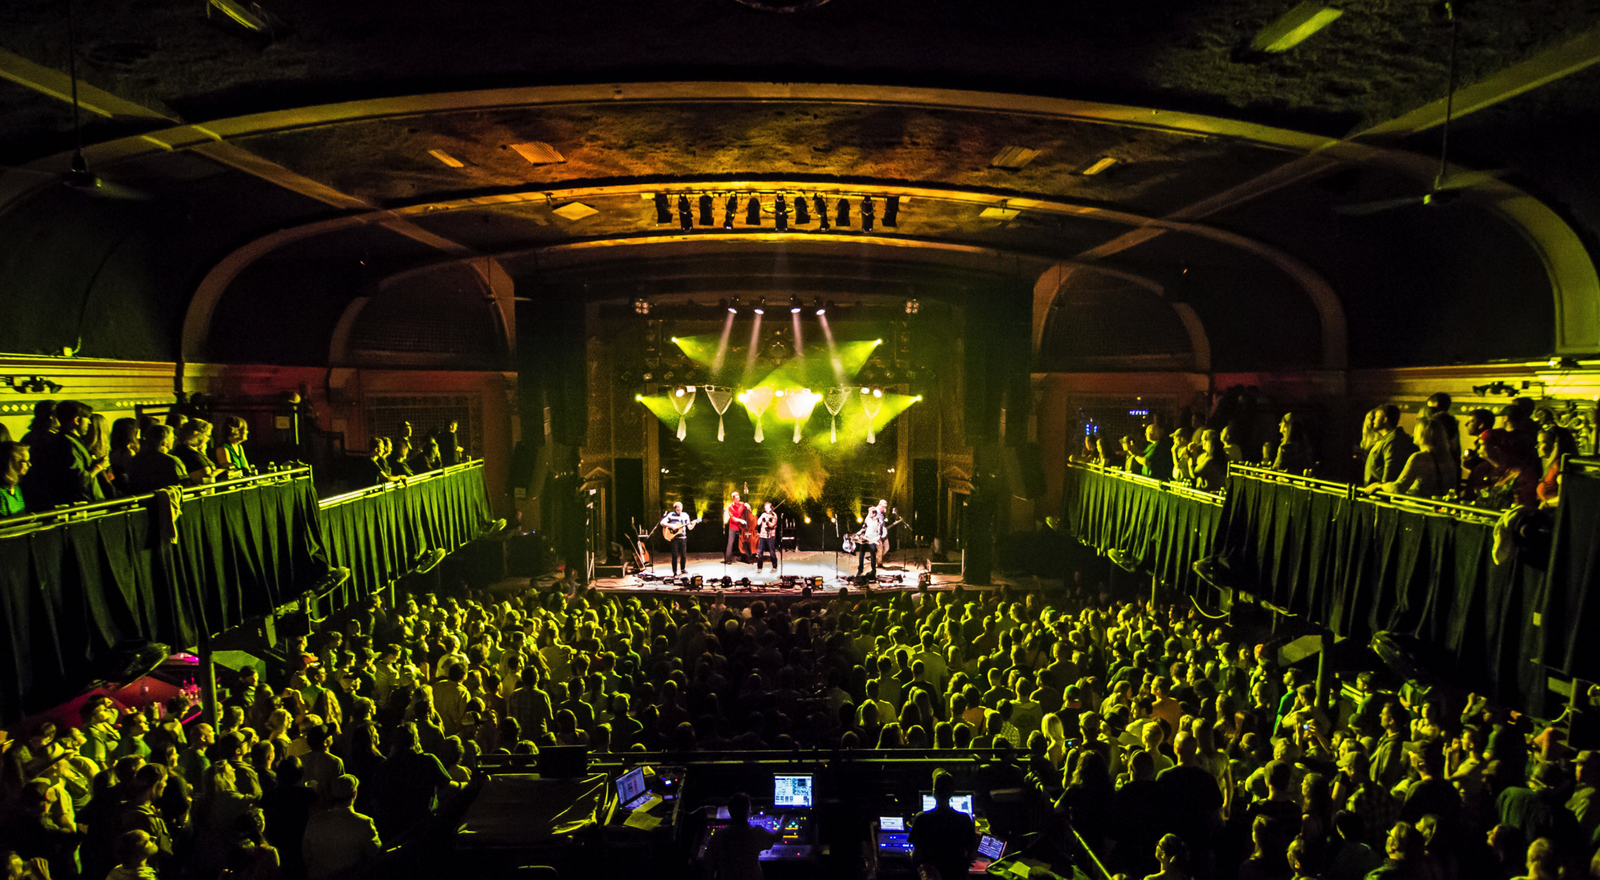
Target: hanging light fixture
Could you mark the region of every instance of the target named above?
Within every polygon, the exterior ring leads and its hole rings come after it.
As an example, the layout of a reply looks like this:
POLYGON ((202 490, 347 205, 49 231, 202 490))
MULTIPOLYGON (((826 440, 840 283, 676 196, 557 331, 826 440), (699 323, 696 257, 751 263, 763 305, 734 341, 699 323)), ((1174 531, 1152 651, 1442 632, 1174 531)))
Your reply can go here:
POLYGON ((737 210, 738 202, 738 198, 736 194, 730 194, 727 199, 725 206, 725 210, 723 224, 724 229, 731 231, 734 227, 734 218, 737 210))
POLYGON ((804 195, 796 197, 794 201, 795 209, 795 221, 796 225, 803 226, 808 225, 810 221, 808 202, 804 195))

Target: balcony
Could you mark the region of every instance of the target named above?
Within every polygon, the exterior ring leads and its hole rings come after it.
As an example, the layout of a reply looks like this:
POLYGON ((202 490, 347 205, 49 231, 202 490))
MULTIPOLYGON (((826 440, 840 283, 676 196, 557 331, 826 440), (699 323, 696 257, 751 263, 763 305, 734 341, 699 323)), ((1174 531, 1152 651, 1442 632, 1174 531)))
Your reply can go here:
POLYGON ((1592 544, 1600 513, 1600 484, 1591 461, 1576 460, 1565 469, 1561 508, 1555 516, 1496 528, 1504 512, 1424 499, 1360 491, 1351 486, 1234 464, 1223 494, 1205 493, 1092 464, 1074 463, 1068 468, 1064 514, 1070 534, 1127 568, 1146 572, 1180 592, 1201 597, 1212 590, 1243 594, 1282 614, 1328 630, 1339 637, 1366 641, 1381 631, 1415 638, 1418 662, 1448 670, 1453 678, 1507 705, 1529 706, 1544 697, 1548 672, 1592 680, 1600 673, 1600 652, 1572 636, 1600 619, 1600 595, 1592 586, 1600 572, 1592 544))
POLYGON ((111 675, 119 646, 144 641, 186 648, 308 596, 326 596, 334 608, 369 595, 415 569, 419 562, 455 550, 477 536, 492 518, 480 462, 471 462, 384 486, 318 501, 309 467, 294 467, 165 494, 126 498, 0 521, 0 708, 0 720, 9 721, 73 696, 94 681, 111 675))

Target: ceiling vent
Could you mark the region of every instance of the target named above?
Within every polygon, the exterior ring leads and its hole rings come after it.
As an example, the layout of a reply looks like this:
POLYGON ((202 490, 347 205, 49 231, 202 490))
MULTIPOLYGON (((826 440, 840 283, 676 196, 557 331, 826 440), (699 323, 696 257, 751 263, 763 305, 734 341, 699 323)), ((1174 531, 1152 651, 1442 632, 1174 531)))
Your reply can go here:
POLYGON ((565 163, 566 159, 561 153, 547 143, 541 142, 527 142, 518 144, 513 144, 509 146, 530 163, 536 165, 565 163))
POLYGON ((599 213, 597 209, 580 202, 571 202, 554 209, 552 212, 570 221, 577 221, 599 213))
POLYGON ((446 166, 452 168, 461 168, 465 167, 463 162, 441 149, 433 149, 428 151, 433 157, 446 166))
POLYGON ((1015 218, 1021 214, 1020 210, 1001 207, 987 207, 979 214, 980 218, 991 220, 1008 221, 1015 218))
POLYGON ((1013 145, 1003 147, 991 161, 991 167, 1012 170, 1022 169, 1040 154, 1038 150, 1013 145))
POLYGON ((1103 173, 1119 163, 1119 160, 1113 157, 1106 156, 1099 159, 1078 172, 1082 176, 1094 176, 1103 173))

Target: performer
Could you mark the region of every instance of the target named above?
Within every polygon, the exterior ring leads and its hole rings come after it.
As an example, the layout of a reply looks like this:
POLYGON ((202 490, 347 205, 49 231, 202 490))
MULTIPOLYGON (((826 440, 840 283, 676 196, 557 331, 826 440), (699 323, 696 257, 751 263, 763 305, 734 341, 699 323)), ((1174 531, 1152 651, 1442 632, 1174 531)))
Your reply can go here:
POLYGON ((664 516, 660 523, 664 535, 668 540, 671 548, 672 572, 675 577, 681 572, 687 574, 687 534, 692 525, 690 517, 684 512, 682 502, 675 502, 671 511, 664 516))
POLYGON ((777 533, 778 525, 778 517, 774 511, 771 502, 766 502, 763 507, 763 511, 757 521, 757 531, 759 542, 756 560, 758 574, 762 569, 763 561, 769 557, 771 561, 775 572, 778 567, 777 549, 778 537, 777 533))
POLYGON ((860 539, 856 544, 858 560, 857 577, 862 575, 866 560, 869 554, 872 562, 871 576, 875 578, 877 574, 879 544, 885 539, 887 533, 886 518, 888 510, 888 501, 881 500, 876 506, 868 510, 860 539))
POLYGON ((732 502, 724 508, 724 523, 728 530, 724 561, 725 565, 731 563, 737 550, 741 562, 750 562, 749 558, 742 548, 742 540, 749 525, 748 521, 749 507, 742 501, 739 493, 735 491, 732 495, 732 502))

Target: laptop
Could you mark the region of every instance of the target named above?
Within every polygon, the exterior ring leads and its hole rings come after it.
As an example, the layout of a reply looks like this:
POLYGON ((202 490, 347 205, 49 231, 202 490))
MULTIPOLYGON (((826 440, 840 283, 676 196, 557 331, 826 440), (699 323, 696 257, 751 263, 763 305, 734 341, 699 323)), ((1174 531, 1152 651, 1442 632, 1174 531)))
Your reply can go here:
POLYGON ((647 811, 662 802, 662 798, 648 790, 642 766, 627 772, 617 780, 616 786, 619 803, 622 809, 633 811, 647 811))
POLYGON ((978 852, 970 866, 969 873, 974 874, 986 874, 992 863, 1000 859, 1004 855, 1006 844, 1004 840, 987 835, 983 835, 978 846, 978 852))
MULTIPOLYGON (((966 814, 970 817, 975 816, 974 809, 974 794, 970 792, 958 792, 950 797, 949 805, 955 810, 966 814)), ((925 791, 921 793, 921 807, 923 812, 933 810, 937 804, 933 792, 925 791)))
POLYGON ((810 809, 813 805, 813 774, 795 774, 793 775, 774 775, 774 792, 772 801, 774 809, 789 808, 810 809))

